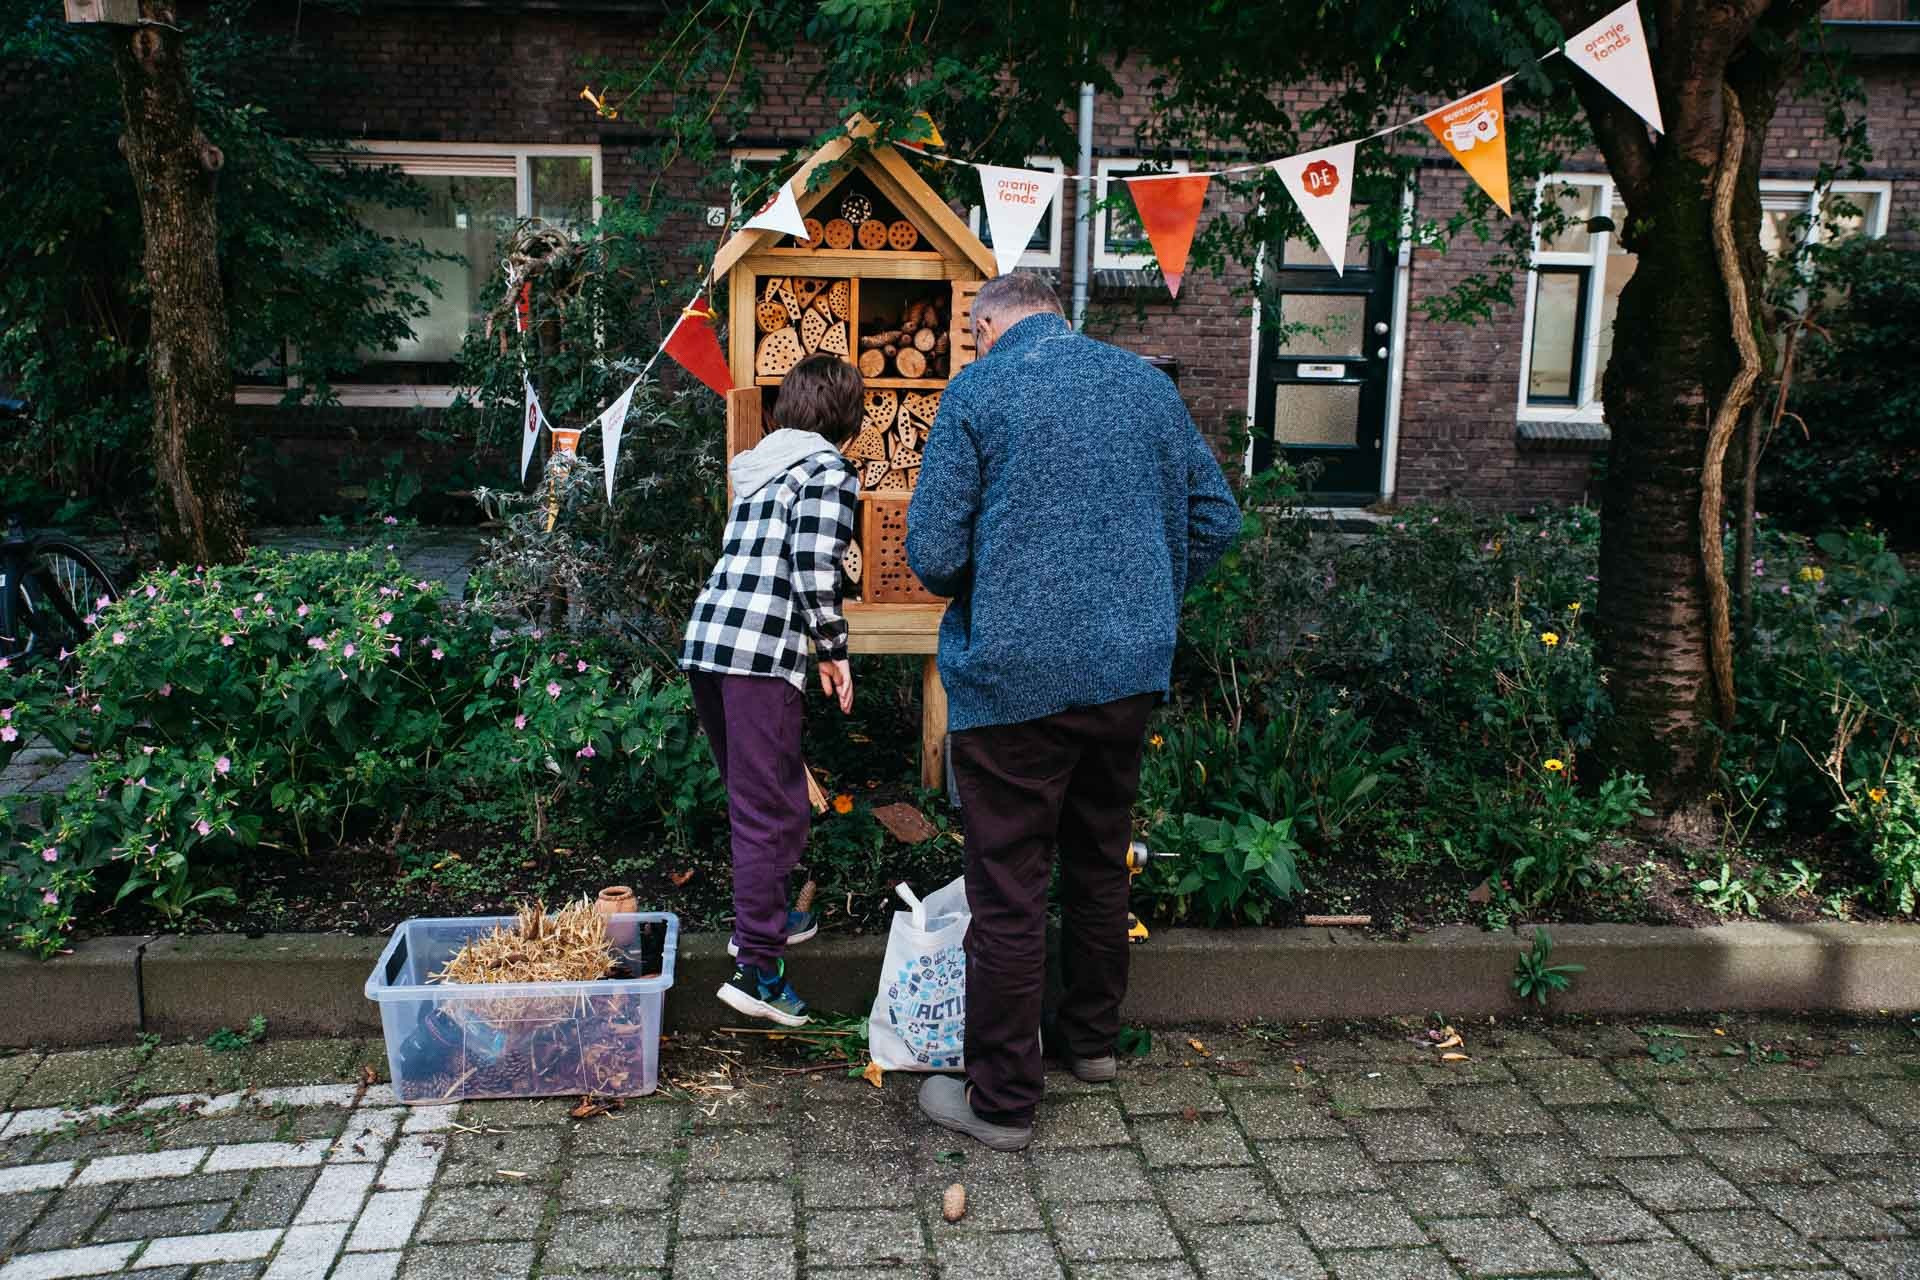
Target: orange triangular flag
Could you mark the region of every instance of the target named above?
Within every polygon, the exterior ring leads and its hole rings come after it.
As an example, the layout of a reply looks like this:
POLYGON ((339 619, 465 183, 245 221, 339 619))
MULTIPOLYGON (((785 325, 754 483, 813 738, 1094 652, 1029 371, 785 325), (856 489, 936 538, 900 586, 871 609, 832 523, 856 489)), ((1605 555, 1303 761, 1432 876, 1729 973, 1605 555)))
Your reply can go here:
POLYGON ((1503 211, 1511 215, 1507 155, 1506 128, 1502 81, 1435 110, 1422 118, 1444 147, 1503 211))
POLYGON ((1210 180, 1208 174, 1136 175, 1125 180, 1170 292, 1177 297, 1183 278, 1192 241, 1210 180))
POLYGON ((664 343, 666 353, 724 399, 731 388, 731 374, 723 351, 711 323, 713 314, 701 299, 689 306, 664 343))

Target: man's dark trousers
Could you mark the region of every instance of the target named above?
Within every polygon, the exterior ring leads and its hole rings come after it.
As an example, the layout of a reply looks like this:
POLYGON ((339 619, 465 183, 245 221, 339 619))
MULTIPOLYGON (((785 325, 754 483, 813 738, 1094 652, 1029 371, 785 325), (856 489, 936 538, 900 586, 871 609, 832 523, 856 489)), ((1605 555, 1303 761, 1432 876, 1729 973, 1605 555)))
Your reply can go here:
POLYGON ((769 970, 777 968, 785 949, 789 879, 804 850, 811 820, 801 747, 804 695, 786 679, 767 676, 723 675, 697 670, 689 672, 696 713, 709 739, 728 795, 734 886, 735 939, 741 961, 769 970))
POLYGON ((1047 894, 1056 848, 1059 854, 1064 992, 1056 1020, 1063 1049, 1077 1058, 1113 1053, 1128 968, 1126 857, 1146 723, 1159 695, 1149 693, 1018 723, 955 732, 951 748, 966 837, 966 886, 972 921, 966 937, 967 973, 965 1056, 974 1112, 993 1123, 1029 1124, 1044 1087, 1039 1038, 1044 985, 1047 894))

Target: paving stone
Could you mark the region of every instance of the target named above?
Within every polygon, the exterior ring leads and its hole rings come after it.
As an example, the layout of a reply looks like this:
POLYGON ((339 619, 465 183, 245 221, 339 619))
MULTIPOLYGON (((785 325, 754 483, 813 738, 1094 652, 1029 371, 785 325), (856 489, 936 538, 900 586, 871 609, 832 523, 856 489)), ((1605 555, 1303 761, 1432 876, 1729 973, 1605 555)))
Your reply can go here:
POLYGON ((1226 1116, 1201 1116, 1194 1119, 1143 1119, 1134 1125, 1134 1138, 1149 1167, 1239 1165, 1253 1163, 1253 1155, 1238 1128, 1226 1116))
POLYGON ((1167 1171, 1154 1175, 1163 1200, 1182 1224, 1220 1224, 1237 1222, 1292 1221, 1292 1215, 1270 1190, 1264 1178, 1253 1168, 1231 1167, 1167 1171))
POLYGON ((1684 1243, 1664 1242, 1576 1246, 1574 1251, 1599 1280, 1717 1280, 1721 1274, 1684 1243))
POLYGON ((1693 1144, 1700 1155, 1729 1178, 1740 1183, 1796 1182, 1803 1183, 1829 1181, 1830 1175, 1813 1156, 1779 1133, 1756 1134, 1700 1134, 1693 1137, 1693 1144))
POLYGON ((1040 1233, 956 1235, 939 1238, 936 1242, 936 1255, 943 1280, 1039 1280, 1045 1277, 1061 1280, 1063 1274, 1049 1237, 1040 1233))
POLYGON ((1484 1051, 1489 1048, 1495 1050, 1504 1059, 1544 1058, 1557 1060, 1563 1058, 1563 1052, 1544 1036, 1530 1031, 1502 1030, 1489 1036, 1483 1035, 1480 1039, 1480 1048, 1484 1051))
POLYGON ((1603 1243, 1670 1238, 1670 1233, 1659 1221, 1622 1192, 1586 1188, 1534 1192, 1527 1198, 1530 1214, 1563 1241, 1573 1243, 1603 1243))
POLYGON ((1087 1203, 1114 1200, 1134 1201, 1149 1196, 1151 1191, 1144 1165, 1137 1153, 1124 1147, 1040 1152, 1030 1160, 1038 1181, 1040 1198, 1045 1201, 1087 1203))
POLYGON ((1255 1140, 1345 1137, 1345 1130, 1333 1116, 1327 1104, 1304 1090, 1271 1091, 1267 1090, 1241 1090, 1229 1095, 1228 1105, 1249 1138, 1255 1140))
POLYGON ((1337 1114, 1348 1114, 1369 1110, 1422 1109, 1433 1105, 1433 1101, 1408 1067, 1384 1067, 1362 1072, 1341 1071, 1330 1073, 1321 1082, 1337 1114))
POLYGON ((1759 1211, 1735 1211, 1670 1214, 1667 1225, 1706 1255, 1714 1264, 1725 1267, 1812 1266, 1825 1262, 1824 1257, 1771 1215, 1759 1211))
POLYGON ((1335 1251, 1322 1255, 1336 1280, 1457 1280, 1458 1272, 1435 1247, 1426 1248, 1356 1251, 1335 1251))
POLYGON ((0 1055, 0 1111, 12 1105, 12 1097, 32 1074, 43 1056, 36 1050, 0 1055))
POLYGON ((1044 1101, 1036 1116, 1033 1150, 1040 1151, 1067 1148, 1125 1145, 1130 1139, 1120 1110, 1114 1098, 1103 1093, 1065 1097, 1058 1102, 1044 1101))
POLYGON ((551 1125, 545 1129, 515 1129, 502 1133, 456 1133, 447 1140, 439 1181, 447 1183, 493 1183, 501 1180, 498 1170, 507 1169, 532 1173, 552 1168, 560 1157, 563 1147, 563 1134, 551 1125))
POLYGON ((1452 1123, 1464 1133, 1477 1136, 1513 1137, 1520 1136, 1545 1136, 1563 1132, 1554 1116, 1536 1103, 1531 1095, 1516 1084, 1466 1087, 1445 1091, 1442 1098, 1452 1123))
POLYGON ((1810 1187, 1771 1186, 1758 1188, 1755 1194, 1757 1199, 1801 1234, 1812 1239, 1881 1238, 1906 1234, 1905 1225, 1840 1183, 1832 1183, 1810 1187))
POLYGON ((120 1099, 141 1064, 138 1051, 132 1048, 114 1048, 48 1054, 31 1076, 19 1084, 9 1104, 15 1108, 33 1108, 81 1106, 120 1099))
POLYGON ((1518 1205, 1492 1177, 1478 1165, 1422 1163, 1388 1166, 1385 1171, 1387 1185, 1410 1211, 1420 1217, 1487 1215, 1518 1212, 1518 1205))
POLYGON ((1428 1114, 1383 1112, 1365 1115, 1347 1121, 1348 1127, 1373 1158, 1387 1162, 1445 1160, 1457 1160, 1463 1144, 1459 1133, 1441 1116, 1428 1114))
POLYGON ((1052 1225, 1061 1255, 1070 1264, 1105 1260, 1179 1258, 1183 1251, 1165 1215, 1153 1201, 1132 1204, 1106 1203, 1055 1206, 1052 1216, 1052 1225))
POLYGON ((1615 1161, 1608 1166, 1615 1180, 1641 1202, 1660 1212, 1751 1207, 1752 1202, 1746 1194, 1698 1158, 1658 1158, 1615 1161))
POLYGON ((27 1165, 0 1170, 0 1196, 42 1190, 56 1190, 64 1186, 71 1180, 77 1164, 71 1160, 51 1163, 27 1165))
POLYGON ((686 1176, 691 1179, 749 1179, 784 1176, 792 1167, 793 1151, 791 1139, 783 1133, 765 1128, 752 1127, 697 1134, 691 1140, 686 1176))
POLYGON ((139 1256, 142 1266, 188 1265, 264 1258, 270 1253, 283 1234, 277 1230, 250 1231, 166 1237, 151 1241, 139 1256))
POLYGON ((682 1238, 792 1234, 794 1221, 791 1188, 784 1180, 704 1183, 681 1198, 678 1213, 678 1235, 682 1238))
POLYGON ((403 1255, 397 1251, 377 1253, 349 1254, 338 1260, 329 1280, 393 1280, 398 1274, 403 1255))
POLYGON ((829 1162, 803 1161, 798 1171, 801 1205, 808 1209, 895 1207, 910 1205, 913 1199, 914 1183, 911 1162, 902 1159, 891 1158, 874 1162, 829 1162))
POLYGON ((544 1214, 544 1196, 537 1188, 522 1186, 466 1186, 436 1192, 420 1223, 418 1238, 425 1243, 460 1242, 483 1240, 526 1240, 534 1236, 544 1214))
POLYGON ((918 1216, 909 1209, 863 1209, 846 1211, 826 1211, 809 1215, 806 1232, 806 1259, 810 1275, 815 1267, 888 1267, 920 1262, 928 1255, 918 1216))
POLYGON ((937 1239, 947 1234, 1037 1230, 1045 1226, 1041 1208, 1029 1185, 1028 1170, 1021 1156, 975 1149, 964 1166, 923 1166, 916 1170, 916 1202, 923 1220, 937 1239), (957 1224, 947 1224, 940 1215, 945 1188, 957 1181, 967 1186, 967 1215, 957 1224))
POLYGON ((1487 1139, 1476 1143, 1475 1150, 1503 1184, 1527 1188, 1600 1184, 1607 1180, 1601 1164, 1569 1138, 1541 1138, 1487 1139))
POLYGON ((122 1192, 117 1203, 120 1209, 139 1209, 214 1200, 234 1201, 243 1194, 251 1175, 245 1171, 218 1174, 197 1174, 132 1183, 122 1192))
POLYGON ((161 1138, 164 1146, 207 1146, 270 1142, 278 1140, 331 1140, 340 1133, 347 1120, 347 1113, 339 1108, 310 1109, 277 1115, 270 1110, 250 1106, 243 1110, 201 1117, 173 1127, 161 1138))
POLYGON ((461 1104, 459 1123, 469 1126, 483 1128, 550 1127, 565 1121, 571 1103, 559 1098, 472 1101, 461 1104))
POLYGON ((319 1176, 319 1169, 268 1169, 257 1173, 247 1191, 235 1207, 234 1215, 227 1225, 229 1229, 240 1230, 289 1226, 319 1176))
POLYGON ((1435 1219, 1426 1224, 1428 1233, 1439 1243, 1444 1253, 1470 1276, 1509 1276, 1577 1270, 1577 1263, 1538 1226, 1526 1218, 1435 1219))
POLYGON ((22 1253, 72 1248, 86 1243, 93 1227, 103 1216, 122 1188, 117 1183, 98 1186, 72 1186, 60 1193, 51 1206, 30 1230, 15 1243, 15 1249, 22 1253))
POLYGON ((1837 1157, 1829 1160, 1828 1165, 1862 1196, 1882 1208, 1905 1208, 1920 1207, 1920 1157, 1837 1157))
POLYGON ((1209 1076, 1199 1071, 1130 1072, 1120 1077, 1117 1090, 1121 1102, 1128 1115, 1155 1115, 1178 1114, 1189 1108, 1201 1113, 1225 1110, 1226 1104, 1209 1076))
POLYGON ((346 1221, 295 1226, 285 1232, 264 1275, 264 1280, 320 1280, 327 1276, 346 1239, 351 1226, 346 1221))
POLYGON ((1894 1150, 1894 1145, 1886 1132, 1849 1107, 1771 1106, 1764 1108, 1766 1115, 1781 1132, 1812 1152, 1830 1155, 1875 1153, 1894 1150))
POLYGON ((1349 1140, 1315 1141, 1258 1144, 1259 1160, 1282 1194, 1292 1196, 1328 1192, 1382 1189, 1384 1185, 1380 1173, 1367 1158, 1358 1144, 1349 1140))
POLYGON ((230 1170, 292 1168, 318 1165, 326 1158, 327 1150, 323 1143, 315 1141, 301 1143, 279 1142, 253 1143, 213 1148, 204 1167, 205 1172, 221 1172, 230 1170))
POLYGON ((11 1139, 0 1140, 0 1168, 9 1168, 24 1164, 36 1162, 39 1149, 44 1145, 44 1139, 38 1135, 11 1139))
MULTIPOLYGON (((1131 1261, 1082 1263, 1071 1268, 1072 1280, 1194 1280, 1196 1274, 1187 1262, 1170 1260, 1148 1261, 1131 1261)), ((824 1276, 831 1276, 835 1273, 820 1273, 824 1276)), ((883 1280, 877 1276, 873 1280, 883 1280)))
MULTIPOLYGON (((870 1104, 864 1107, 842 1105, 813 1107, 807 1113, 803 1130, 806 1143, 810 1148, 823 1152, 856 1154, 862 1157, 909 1156, 913 1148, 915 1132, 927 1122, 915 1111, 903 1106, 870 1104)), ((753 1128, 741 1128, 733 1131, 751 1134, 759 1131, 753 1128)), ((703 1135, 697 1131, 694 1140, 697 1147, 703 1135)))
POLYGON ((535 1247, 530 1243, 490 1243, 446 1246, 432 1246, 406 1251, 398 1280, 479 1280, 511 1280, 531 1276, 535 1247))
POLYGON ((300 1206, 295 1221, 302 1225, 337 1222, 351 1222, 356 1219, 374 1182, 376 1169, 363 1165, 337 1165, 323 1170, 300 1206))
POLYGON ((1608 1023, 1589 1026, 1575 1024, 1552 1027, 1544 1032, 1545 1038, 1569 1058, 1606 1059, 1633 1056, 1645 1052, 1645 1040, 1628 1026, 1608 1023))
POLYGON ((1553 1107, 1606 1104, 1632 1101, 1634 1095, 1600 1063, 1591 1061, 1543 1059, 1513 1063, 1514 1074, 1521 1085, 1535 1094, 1544 1106, 1553 1107))
POLYGON ((1896 1129, 1920 1127, 1920 1082, 1904 1079, 1848 1081, 1841 1088, 1841 1092, 1873 1122, 1883 1127, 1896 1129))
POLYGON ((1302 1229, 1316 1248, 1361 1248, 1426 1245, 1427 1237, 1392 1195, 1384 1192, 1358 1195, 1299 1197, 1289 1203, 1302 1229))
MULTIPOLYGON (((634 1268, 660 1268, 666 1266, 670 1221, 664 1214, 622 1214, 616 1217, 592 1217, 564 1213, 558 1220, 540 1261, 546 1274, 564 1271, 632 1274, 634 1268)), ((696 1248, 708 1242, 688 1241, 681 1248, 696 1248)))
POLYGON ((675 1280, 737 1280, 741 1277, 752 1277, 756 1280, 792 1280, 796 1273, 793 1241, 778 1239, 747 1239, 743 1240, 704 1240, 684 1242, 675 1248, 672 1275, 675 1280))
POLYGON ((423 1190, 378 1192, 371 1196, 360 1216, 346 1246, 349 1251, 384 1251, 404 1247, 410 1240, 424 1208, 428 1192, 423 1190))
POLYGON ((55 1280, 66 1277, 98 1274, 116 1270, 125 1264, 139 1246, 138 1241, 112 1244, 18 1254, 0 1270, 6 1280, 55 1280))
POLYGON ((1834 1084, 1820 1075, 1790 1064, 1759 1064, 1745 1066, 1728 1074, 1723 1081, 1735 1095, 1750 1102, 1824 1102, 1834 1100, 1838 1095, 1834 1084))
POLYGON ((89 1162, 76 1179, 77 1186, 181 1176, 195 1171, 210 1152, 205 1147, 181 1150, 103 1157, 89 1162))
POLYGON ((1654 1081, 1696 1081, 1712 1078, 1714 1072, 1710 1062, 1690 1057, 1671 1062, 1662 1063, 1649 1057, 1619 1059, 1609 1064, 1611 1071, 1622 1081, 1631 1087, 1654 1081))
MULTIPOLYGON (((266 1265, 258 1262, 229 1262, 203 1265, 192 1269, 193 1280, 253 1280, 266 1274, 266 1265)), ((162 1273, 142 1271, 135 1273, 136 1280, 158 1280, 162 1273)))
MULTIPOLYGON (((385 1163, 378 1168, 378 1185, 384 1189, 412 1189, 431 1185, 445 1156, 445 1139, 435 1134, 402 1136, 393 1146, 385 1163)), ((352 1167, 337 1164, 336 1168, 352 1167)))
POLYGON ((230 1211, 228 1203, 205 1202, 194 1204, 126 1211, 116 1211, 107 1215, 91 1233, 91 1240, 102 1242, 213 1232, 219 1229, 230 1211))
POLYGON ((1644 1084, 1639 1091, 1652 1112, 1667 1124, 1678 1130, 1766 1129, 1769 1122, 1765 1115, 1739 1101, 1721 1084, 1713 1081, 1658 1081, 1644 1084))
POLYGON ((1514 1073, 1508 1064, 1492 1059, 1474 1057, 1462 1062, 1440 1062, 1436 1055, 1415 1064, 1412 1068, 1416 1081, 1430 1091, 1475 1085, 1514 1083, 1514 1073))
POLYGON ((1320 1280, 1327 1272, 1306 1243, 1298 1228, 1288 1224, 1252 1224, 1190 1228, 1182 1230, 1205 1280, 1320 1280))
POLYGON ((1603 1157, 1676 1156, 1687 1153, 1686 1144, 1650 1113, 1618 1107, 1566 1109, 1557 1114, 1579 1144, 1594 1155, 1603 1157))
POLYGON ((601 1116, 571 1126, 571 1148, 576 1155, 662 1156, 679 1145, 690 1131, 692 1110, 684 1105, 664 1100, 631 1105, 619 1112, 601 1116))
POLYGON ((1866 1242, 1838 1241, 1827 1244, 1824 1249, 1847 1267, 1849 1274, 1864 1280, 1903 1280, 1920 1275, 1920 1242, 1907 1239, 1887 1242, 1866 1242))

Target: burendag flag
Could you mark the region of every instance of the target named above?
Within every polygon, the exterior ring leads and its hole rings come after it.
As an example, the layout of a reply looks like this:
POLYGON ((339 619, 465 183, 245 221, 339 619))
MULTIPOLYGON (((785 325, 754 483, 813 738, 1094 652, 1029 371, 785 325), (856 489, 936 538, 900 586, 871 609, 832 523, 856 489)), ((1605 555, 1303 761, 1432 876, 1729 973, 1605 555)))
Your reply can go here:
POLYGON ((1177 297, 1185 271, 1191 245, 1210 179, 1206 174, 1136 175, 1125 180, 1170 292, 1177 297))
POLYGON ((1504 212, 1511 214, 1507 156, 1506 129, 1502 84, 1496 83, 1421 117, 1445 148, 1504 212))
POLYGON ((1059 192, 1062 179, 1060 173, 985 165, 979 165, 983 199, 998 272, 1003 275, 1013 270, 1027 246, 1034 230, 1059 192))

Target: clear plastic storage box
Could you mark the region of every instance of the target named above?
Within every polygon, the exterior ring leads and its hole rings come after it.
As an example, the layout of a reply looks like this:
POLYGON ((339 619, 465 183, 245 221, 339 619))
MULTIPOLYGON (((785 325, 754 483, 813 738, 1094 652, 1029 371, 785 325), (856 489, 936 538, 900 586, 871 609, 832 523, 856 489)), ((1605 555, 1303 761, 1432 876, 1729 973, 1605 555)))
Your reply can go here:
POLYGON ((406 1103, 436 1103, 472 1099, 584 1094, 606 1097, 645 1095, 656 1088, 664 993, 674 982, 678 921, 673 913, 633 913, 609 917, 617 958, 632 975, 585 982, 458 984, 429 982, 470 938, 516 922, 513 917, 413 919, 398 926, 365 985, 365 995, 380 1005, 391 1078, 396 1095, 406 1103))

